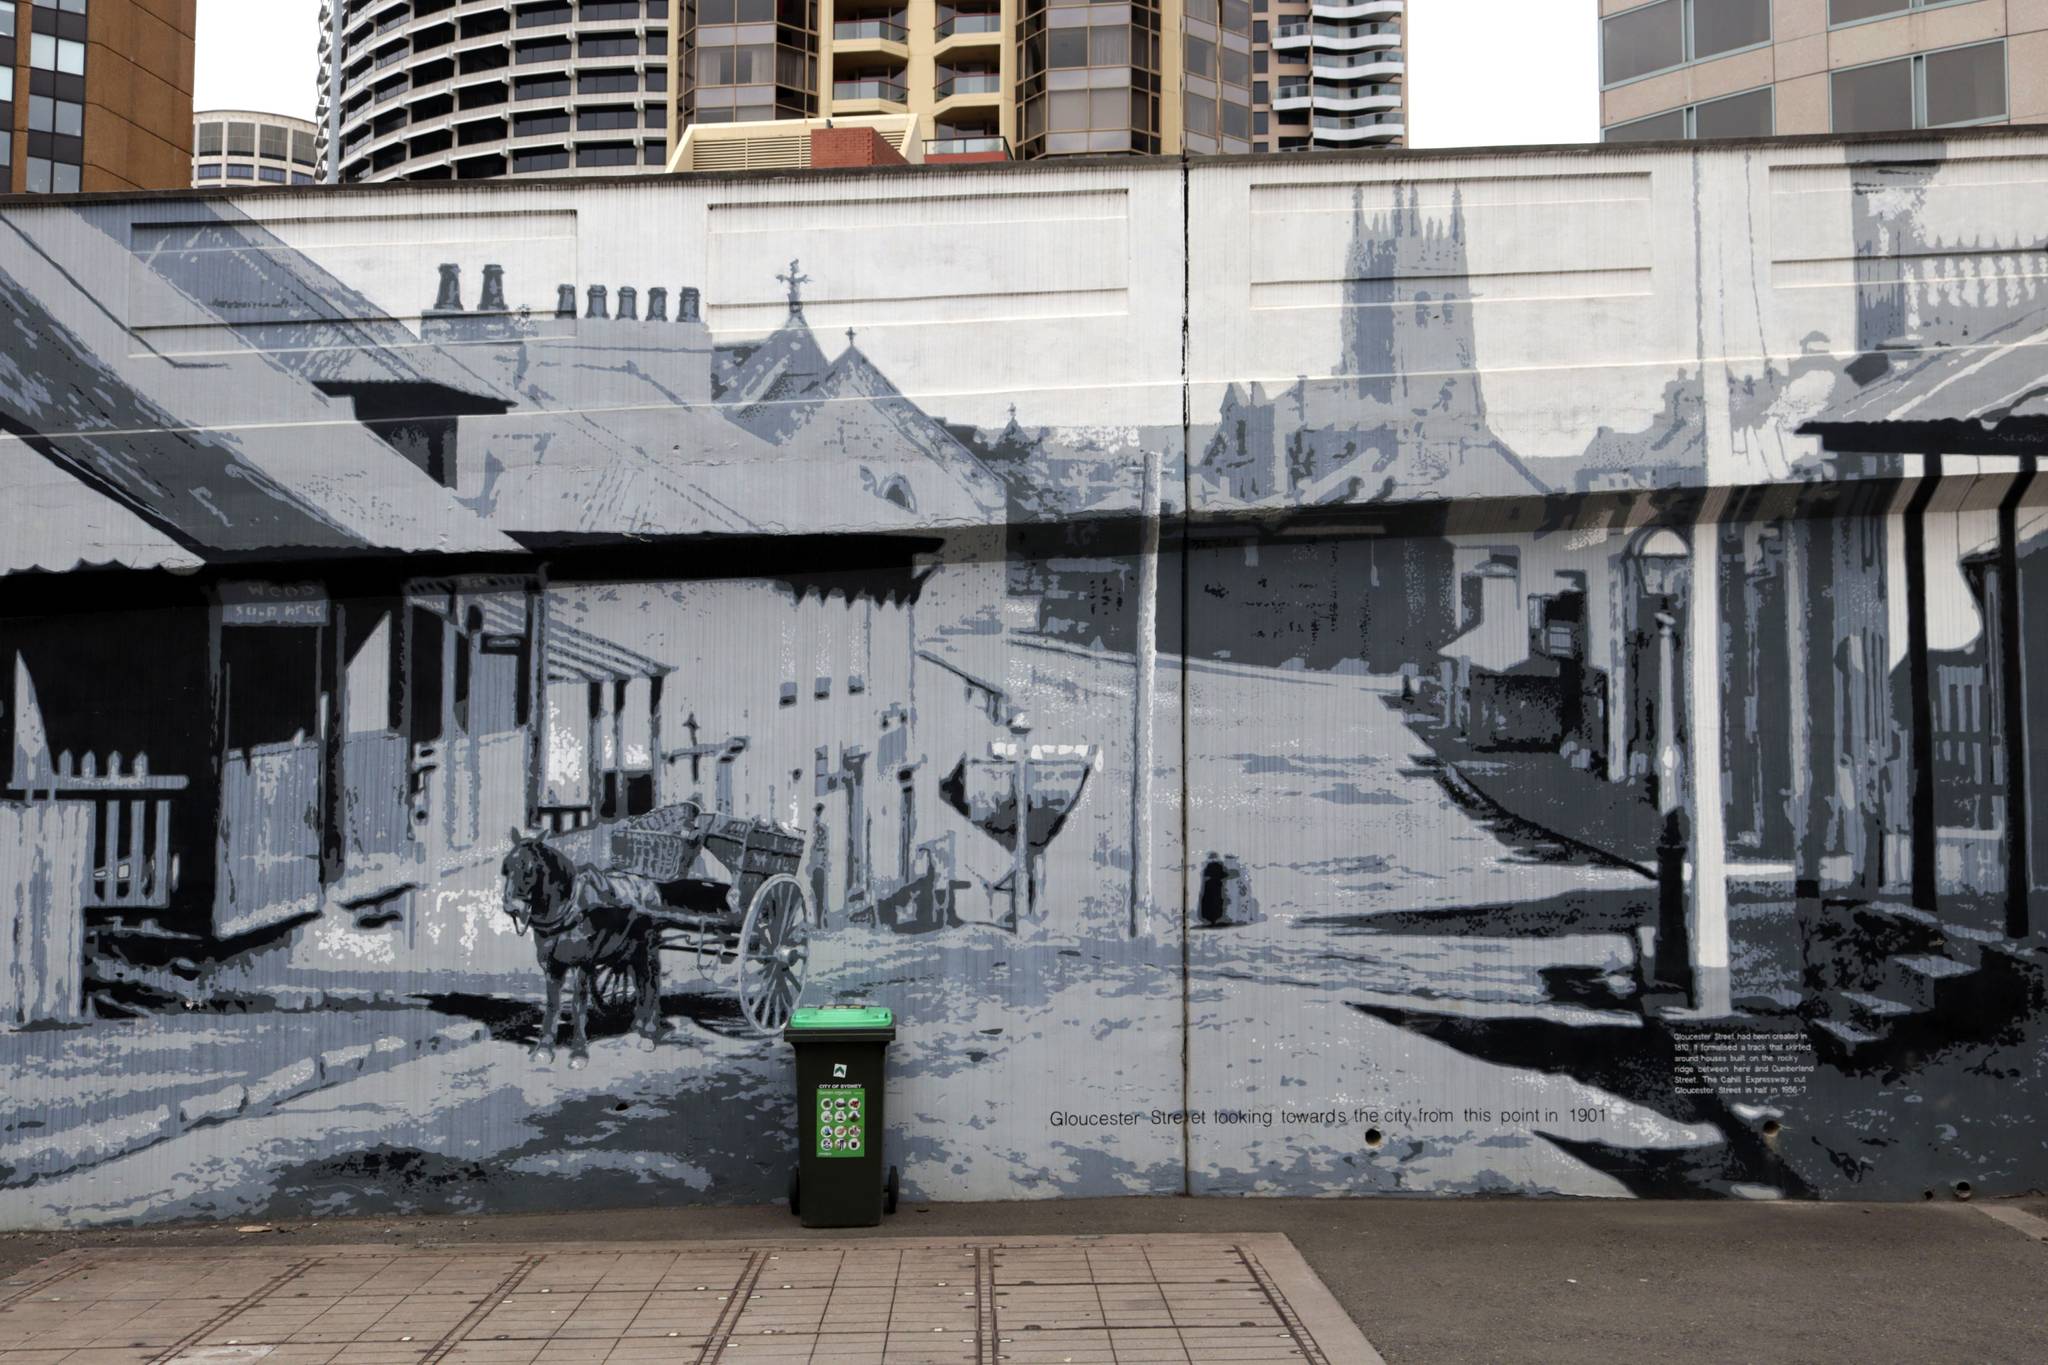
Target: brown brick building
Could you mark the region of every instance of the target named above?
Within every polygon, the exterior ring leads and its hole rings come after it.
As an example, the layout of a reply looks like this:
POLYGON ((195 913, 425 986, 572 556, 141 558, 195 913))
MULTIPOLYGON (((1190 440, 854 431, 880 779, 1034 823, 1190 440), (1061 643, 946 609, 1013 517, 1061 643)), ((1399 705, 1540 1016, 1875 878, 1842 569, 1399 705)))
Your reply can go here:
POLYGON ((192 94, 197 0, 0 0, 0 129, 0 168, 9 191, 59 192, 183 187, 191 176, 192 94))

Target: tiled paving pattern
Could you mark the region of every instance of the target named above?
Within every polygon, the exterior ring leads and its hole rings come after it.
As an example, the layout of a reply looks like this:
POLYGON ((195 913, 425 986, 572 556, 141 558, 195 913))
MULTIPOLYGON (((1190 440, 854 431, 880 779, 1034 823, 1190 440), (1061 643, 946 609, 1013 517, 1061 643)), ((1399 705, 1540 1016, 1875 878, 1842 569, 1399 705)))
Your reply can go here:
POLYGON ((0 1365, 522 1365, 749 1365, 1364 1365, 1379 1359, 1283 1236, 910 1240, 881 1238, 742 1244, 621 1244, 396 1250, 374 1247, 82 1251, 65 1254, 0 1283, 0 1365))

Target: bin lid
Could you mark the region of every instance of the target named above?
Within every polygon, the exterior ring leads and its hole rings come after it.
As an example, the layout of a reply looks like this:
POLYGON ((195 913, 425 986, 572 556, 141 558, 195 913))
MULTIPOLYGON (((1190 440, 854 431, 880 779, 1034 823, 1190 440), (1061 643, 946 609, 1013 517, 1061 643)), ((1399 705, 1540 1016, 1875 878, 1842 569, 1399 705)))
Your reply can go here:
POLYGON ((800 1007, 793 1012, 786 1026, 788 1031, 797 1032, 820 1030, 873 1029, 894 1028, 893 1012, 885 1007, 866 1005, 800 1007))

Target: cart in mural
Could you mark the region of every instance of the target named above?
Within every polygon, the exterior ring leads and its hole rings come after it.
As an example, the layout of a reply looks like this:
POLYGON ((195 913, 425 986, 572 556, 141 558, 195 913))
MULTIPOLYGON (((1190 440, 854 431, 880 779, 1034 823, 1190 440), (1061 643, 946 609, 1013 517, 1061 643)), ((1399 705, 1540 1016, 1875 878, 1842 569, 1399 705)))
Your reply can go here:
MULTIPOLYGON (((738 1005, 752 1030, 766 1037, 778 1033, 800 1001, 808 966, 811 905, 798 875, 806 839, 800 832, 769 820, 725 815, 684 802, 627 819, 610 830, 613 869, 648 877, 661 886, 661 906, 642 911, 656 922, 660 951, 691 957, 700 977, 713 981, 730 969, 738 1005)), ((634 985, 627 969, 602 970, 595 985, 599 1002, 612 1009, 630 1009, 634 985)))

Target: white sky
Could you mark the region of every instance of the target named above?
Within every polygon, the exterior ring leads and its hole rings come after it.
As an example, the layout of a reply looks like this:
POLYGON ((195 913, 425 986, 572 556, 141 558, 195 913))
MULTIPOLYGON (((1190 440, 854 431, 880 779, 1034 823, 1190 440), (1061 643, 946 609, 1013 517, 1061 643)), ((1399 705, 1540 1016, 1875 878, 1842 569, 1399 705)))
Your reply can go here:
MULTIPOLYGON (((1434 147, 1595 141, 1598 137, 1595 4, 1590 0, 1409 0, 1409 88, 1414 146, 1434 147)), ((317 0, 199 0, 195 97, 196 108, 245 108, 311 118, 317 99, 317 0)))

